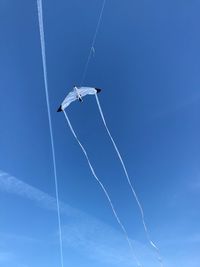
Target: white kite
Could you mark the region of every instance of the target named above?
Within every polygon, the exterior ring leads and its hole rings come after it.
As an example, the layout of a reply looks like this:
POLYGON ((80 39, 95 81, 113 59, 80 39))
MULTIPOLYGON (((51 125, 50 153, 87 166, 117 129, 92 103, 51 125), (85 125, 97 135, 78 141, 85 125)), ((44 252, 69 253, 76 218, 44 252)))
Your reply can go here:
POLYGON ((97 94, 102 90, 97 88, 91 87, 78 87, 74 86, 72 91, 68 93, 64 100, 57 111, 58 112, 64 111, 63 112, 66 119, 70 129, 73 135, 80 147, 82 151, 85 156, 92 174, 100 186, 104 193, 107 199, 112 210, 114 216, 121 229, 124 234, 130 249, 132 253, 132 255, 137 265, 137 267, 142 267, 142 266, 135 254, 133 245, 131 240, 127 232, 125 227, 121 221, 117 213, 107 190, 103 184, 98 177, 90 161, 88 154, 86 150, 80 141, 72 126, 72 125, 68 116, 65 109, 70 105, 73 101, 78 100, 83 103, 82 97, 86 96, 87 95, 93 95, 97 98, 97 94))
POLYGON ((57 112, 61 112, 62 111, 66 108, 74 101, 79 100, 81 102, 83 102, 83 100, 82 98, 87 95, 95 95, 95 94, 100 92, 102 90, 97 88, 91 87, 78 87, 74 86, 72 91, 68 93, 68 94, 62 103, 57 111, 57 112))

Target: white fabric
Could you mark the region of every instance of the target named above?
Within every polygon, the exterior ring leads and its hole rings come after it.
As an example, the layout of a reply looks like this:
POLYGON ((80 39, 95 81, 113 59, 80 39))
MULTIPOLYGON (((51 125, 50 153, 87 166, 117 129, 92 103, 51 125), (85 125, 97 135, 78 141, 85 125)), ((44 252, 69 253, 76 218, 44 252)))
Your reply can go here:
POLYGON ((97 93, 97 90, 95 88, 91 87, 78 87, 77 92, 78 90, 78 92, 82 97, 88 94, 91 95, 93 95, 97 93))
POLYGON ((62 110, 66 109, 73 101, 78 100, 79 97, 81 97, 81 98, 87 95, 93 95, 97 93, 97 90, 95 88, 91 87, 75 87, 66 97, 62 103, 61 106, 62 110))

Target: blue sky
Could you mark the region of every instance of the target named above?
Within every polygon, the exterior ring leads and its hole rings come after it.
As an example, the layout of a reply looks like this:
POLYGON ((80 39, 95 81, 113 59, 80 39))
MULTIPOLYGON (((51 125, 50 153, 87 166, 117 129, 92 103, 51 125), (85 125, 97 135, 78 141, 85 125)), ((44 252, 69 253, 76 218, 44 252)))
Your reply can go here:
MULTIPOLYGON (((113 1, 107 0, 95 47, 95 56, 91 59, 85 81, 85 85, 103 88, 99 98, 109 127, 125 161, 128 170, 144 209, 146 221, 152 238, 160 249, 166 267, 188 266, 195 267, 199 266, 200 234, 199 230, 200 218, 199 210, 200 196, 199 140, 200 84, 199 68, 200 70, 199 1, 113 1)), ((0 115, 1 126, 0 135, 0 208, 1 212, 0 229, 0 265, 7 267, 59 266, 59 250, 57 220, 55 206, 55 192, 43 75, 36 1, 8 1, 2 0, 0 4, 0 25, 1 39, 0 46, 1 96, 0 115)), ((128 245, 115 220, 105 197, 89 170, 86 160, 71 133, 62 114, 55 112, 66 94, 74 84, 79 85, 92 40, 102 2, 98 0, 49 1, 43 0, 43 9, 49 89, 58 173, 59 187, 64 244, 64 266, 125 266, 136 266, 131 257, 128 245)), ((117 211, 135 246, 137 256, 145 267, 159 266, 155 256, 145 237, 139 211, 128 186, 120 164, 102 123, 94 97, 86 97, 83 104, 73 103, 67 111, 76 132, 86 148, 97 173, 109 192, 117 211)))

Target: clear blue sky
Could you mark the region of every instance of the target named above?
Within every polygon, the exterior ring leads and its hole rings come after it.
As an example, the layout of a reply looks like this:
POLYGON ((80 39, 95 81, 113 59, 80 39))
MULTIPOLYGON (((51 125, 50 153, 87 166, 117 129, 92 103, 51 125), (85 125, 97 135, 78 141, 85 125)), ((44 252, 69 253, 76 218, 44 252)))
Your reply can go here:
MULTIPOLYGON (((107 122, 119 148, 144 209, 146 219, 152 238, 160 249, 166 267, 199 267, 200 234, 199 230, 200 220, 199 206, 200 200, 200 143, 199 139, 200 129, 199 121, 200 107, 200 51, 199 16, 200 2, 196 0, 113 1, 107 0, 102 21, 95 45, 95 56, 91 59, 84 85, 102 88, 102 92, 99 97, 107 122)), ((0 265, 6 267, 60 267, 57 221, 55 206, 55 193, 50 141, 44 86, 36 0, 26 1, 0 0, 0 30, 1 34, 0 49, 0 99, 0 208, 1 212, 0 227, 0 265)), ((99 267, 136 266, 131 258, 128 246, 114 218, 104 195, 91 174, 86 161, 79 147, 73 138, 62 113, 55 113, 65 95, 75 84, 79 85, 102 4, 100 0, 47 1, 43 0, 43 9, 49 89, 58 173, 60 198, 62 202, 62 223, 64 239, 64 266, 99 267)), ((145 237, 139 212, 125 179, 122 169, 101 121, 94 97, 88 96, 83 104, 75 103, 69 107, 68 114, 79 137, 85 146, 98 175, 108 190, 122 221, 135 245, 137 256, 145 267, 154 267, 159 265, 145 237)))

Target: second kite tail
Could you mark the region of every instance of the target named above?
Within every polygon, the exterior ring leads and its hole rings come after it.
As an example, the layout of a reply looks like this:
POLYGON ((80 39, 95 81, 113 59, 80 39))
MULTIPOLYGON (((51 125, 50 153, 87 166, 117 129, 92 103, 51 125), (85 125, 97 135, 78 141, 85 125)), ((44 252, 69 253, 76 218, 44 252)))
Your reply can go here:
POLYGON ((134 188, 132 184, 129 176, 125 165, 121 155, 115 142, 107 126, 103 113, 99 100, 97 94, 95 94, 95 96, 98 108, 104 125, 109 136, 116 152, 123 168, 123 169, 129 185, 136 201, 140 211, 143 225, 146 236, 147 239, 150 244, 155 250, 157 255, 157 259, 160 263, 160 266, 163 267, 163 263, 162 259, 160 255, 159 249, 151 239, 150 236, 145 220, 144 216, 144 212, 141 204, 134 188))

